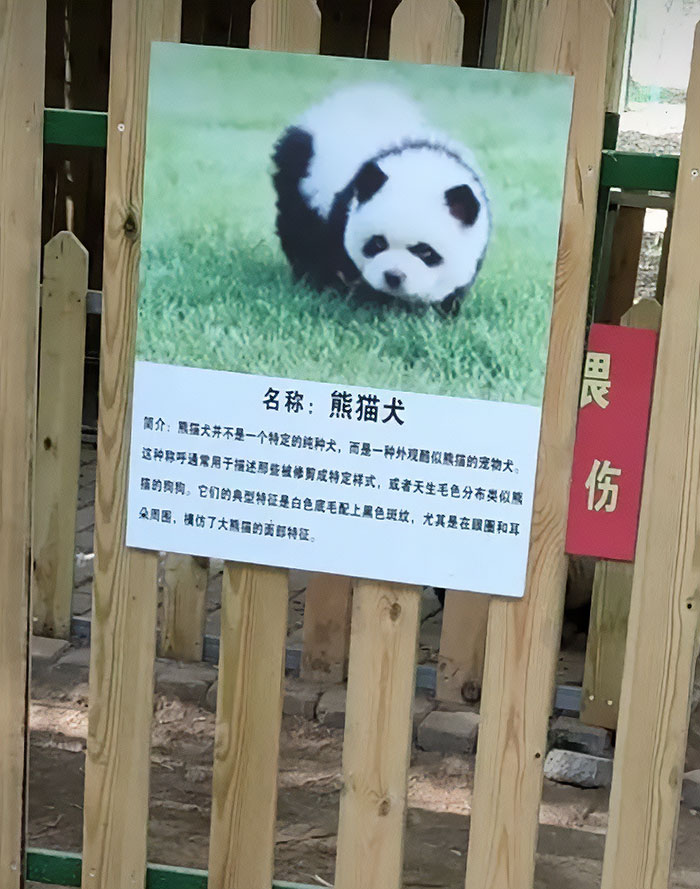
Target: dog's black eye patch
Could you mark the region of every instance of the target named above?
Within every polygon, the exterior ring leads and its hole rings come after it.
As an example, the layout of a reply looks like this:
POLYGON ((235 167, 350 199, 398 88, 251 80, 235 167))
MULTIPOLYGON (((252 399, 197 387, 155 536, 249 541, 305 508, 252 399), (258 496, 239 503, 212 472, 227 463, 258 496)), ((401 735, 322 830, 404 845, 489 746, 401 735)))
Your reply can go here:
POLYGON ((385 237, 381 235, 374 235, 364 244, 362 252, 365 257, 372 258, 385 251, 388 247, 388 243, 385 237))
POLYGON ((443 257, 428 244, 423 242, 417 244, 408 248, 408 251, 423 261, 426 266, 431 267, 435 267, 439 265, 443 262, 443 257))

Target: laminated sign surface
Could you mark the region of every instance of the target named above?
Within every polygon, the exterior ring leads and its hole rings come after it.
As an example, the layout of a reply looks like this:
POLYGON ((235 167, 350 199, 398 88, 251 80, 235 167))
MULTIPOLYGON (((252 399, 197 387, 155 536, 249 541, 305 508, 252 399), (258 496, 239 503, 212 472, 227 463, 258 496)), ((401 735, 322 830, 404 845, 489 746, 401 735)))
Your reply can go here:
POLYGON ((156 43, 152 48, 147 128, 143 233, 126 543, 130 546, 518 597, 524 592, 572 91, 570 78, 156 43))
POLYGON ((622 561, 634 561, 640 507, 658 334, 651 330, 595 324, 591 328, 584 365, 570 497, 566 547, 568 553, 622 561))

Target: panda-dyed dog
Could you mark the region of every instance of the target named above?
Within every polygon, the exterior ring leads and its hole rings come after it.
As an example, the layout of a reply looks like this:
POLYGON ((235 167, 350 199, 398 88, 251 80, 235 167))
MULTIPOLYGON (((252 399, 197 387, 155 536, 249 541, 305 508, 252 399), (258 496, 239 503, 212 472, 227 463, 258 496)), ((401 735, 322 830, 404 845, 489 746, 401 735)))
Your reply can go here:
POLYGON ((340 287, 384 301, 398 300, 413 305, 432 304, 453 312, 479 272, 489 239, 490 215, 486 191, 468 150, 431 131, 415 105, 402 94, 389 87, 368 85, 343 89, 313 107, 283 133, 275 148, 273 181, 277 192, 277 232, 296 278, 305 278, 317 288, 340 287))

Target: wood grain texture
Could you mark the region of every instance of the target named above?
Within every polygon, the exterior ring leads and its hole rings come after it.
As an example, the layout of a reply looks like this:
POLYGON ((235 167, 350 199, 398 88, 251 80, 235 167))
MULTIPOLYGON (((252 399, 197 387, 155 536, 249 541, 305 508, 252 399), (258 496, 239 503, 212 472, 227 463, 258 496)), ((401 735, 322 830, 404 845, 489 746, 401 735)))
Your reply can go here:
POLYGON ((629 62, 629 51, 631 42, 632 12, 636 0, 611 0, 614 11, 609 42, 608 53, 605 110, 617 113, 621 112, 627 81, 627 70, 629 62))
POLYGON ((41 187, 46 7, 43 0, 0 0, 0 418, 0 658, 0 885, 5 889, 18 889, 22 878, 26 733, 27 712, 31 511, 30 489, 34 439, 41 218, 41 187))
POLYGON ((524 69, 577 73, 557 266, 547 377, 545 388, 526 593, 524 601, 493 600, 490 610, 466 882, 467 889, 528 889, 532 888, 548 721, 553 703, 555 668, 559 647, 566 575, 564 544, 582 359, 602 141, 605 76, 610 9, 606 0, 554 0, 547 3, 506 3, 511 13, 529 8, 533 21, 513 19, 517 32, 504 34, 505 57, 519 61, 524 69))
MULTIPOLYGON (((356 584, 354 593, 343 761, 344 786, 341 798, 335 889, 399 889, 402 883, 407 781, 412 731, 412 714, 420 607, 420 588, 362 581, 356 584)), ((426 21, 423 8, 411 0, 403 0, 391 21, 390 58, 416 62, 455 63, 455 44, 461 53, 464 28, 463 18, 452 15, 450 31, 434 30, 426 21)), ((452 0, 431 0, 430 10, 443 24, 455 9, 452 0)))
POLYGON ((651 419, 621 697, 620 715, 602 885, 603 889, 667 889, 672 867, 689 716, 691 682, 697 653, 700 592, 700 338, 698 323, 700 312, 700 28, 697 28, 683 139, 651 419))
POLYGON ((288 574, 283 570, 226 563, 224 570, 212 803, 208 886, 213 889, 269 889, 273 880, 279 739, 282 711, 287 613, 288 574))
MULTIPOLYGON (((393 15, 390 45, 390 57, 394 60, 450 65, 461 64, 465 29, 465 18, 454 0, 425 1, 421 0, 403 0, 393 15)), ((446 594, 437 697, 443 701, 463 702, 461 691, 464 682, 476 680, 480 686, 483 664, 488 600, 448 590, 446 594)))
POLYGON ((484 595, 447 590, 444 605, 437 676, 436 698, 445 702, 462 704, 479 700, 482 686, 487 627, 490 598, 484 595))
POLYGON ((315 0, 255 0, 251 10, 251 19, 249 47, 255 49, 310 53, 318 53, 320 49, 321 31, 321 15, 315 0))
POLYGON ((88 261, 87 251, 71 232, 60 232, 45 246, 41 322, 37 432, 34 484, 33 570, 32 577, 33 633, 69 639, 74 572, 76 512, 77 508, 81 442, 88 261))
POLYGON ((603 305, 599 320, 603 323, 619 324, 622 315, 630 309, 634 300, 644 229, 644 223, 646 212, 644 208, 622 206, 617 210, 610 256, 610 267, 603 305))
POLYGON ((432 64, 461 65, 464 38, 465 20, 456 0, 402 0, 392 18, 389 55, 392 60, 432 64))
POLYGON ((398 889, 402 884, 403 850, 408 770, 412 735, 412 712, 420 607, 420 588, 358 580, 354 590, 351 644, 343 754, 343 788, 341 797, 335 889, 398 889))
MULTIPOLYGON (((617 728, 634 566, 630 563, 600 560, 595 567, 585 665, 580 720, 585 723, 613 730, 617 728)), ((621 318, 621 325, 658 331, 661 325, 662 307, 655 299, 643 299, 631 307, 621 318)))
POLYGON ((86 762, 82 889, 143 889, 145 873, 157 586, 157 555, 124 548, 126 497, 141 220, 146 99, 150 40, 179 38, 180 0, 123 0, 113 6, 108 136, 105 235, 95 538, 96 553, 91 641, 90 704, 86 762))
MULTIPOLYGON (((289 579, 287 570, 229 564, 224 565, 224 578, 209 863, 209 886, 214 889, 268 889, 273 879, 279 739, 282 710, 289 579)), ((251 10, 250 47, 263 50, 318 52, 320 45, 320 14, 314 0, 256 0, 251 10)))
POLYGON ((206 618, 206 596, 209 574, 209 559, 177 554, 167 554, 164 563, 163 605, 162 622, 158 650, 159 656, 186 661, 198 662, 202 660, 204 634, 206 618))
POLYGON ((352 580, 346 577, 326 574, 312 574, 305 592, 303 643, 301 667, 301 678, 306 681, 340 683, 346 679, 349 652, 352 600, 352 580))

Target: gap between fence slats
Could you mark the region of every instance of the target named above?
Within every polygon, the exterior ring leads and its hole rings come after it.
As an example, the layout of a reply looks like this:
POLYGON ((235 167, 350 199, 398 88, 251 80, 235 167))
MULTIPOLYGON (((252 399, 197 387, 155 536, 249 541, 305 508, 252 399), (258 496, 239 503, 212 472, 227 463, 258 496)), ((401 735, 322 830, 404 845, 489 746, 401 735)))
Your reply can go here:
POLYGON ((532 889, 548 722, 553 702, 555 673, 560 638, 566 576, 564 544, 584 338, 603 131, 606 61, 611 9, 605 0, 553 0, 548 3, 507 1, 503 16, 507 27, 501 35, 501 59, 509 66, 527 70, 576 74, 573 117, 568 157, 547 374, 545 389, 527 585, 524 601, 493 601, 490 608, 466 883, 468 889, 532 889))
POLYGON ((180 0, 125 0, 113 6, 107 156, 106 207, 100 381, 100 407, 95 515, 95 570, 91 641, 89 716, 85 782, 82 889, 141 889, 145 879, 157 587, 157 555, 124 547, 127 478, 139 260, 148 61, 151 39, 180 40, 180 0))
POLYGON ((667 889, 673 860, 689 717, 690 695, 698 643, 698 616, 700 612, 700 560, 697 555, 700 526, 700 344, 698 321, 700 314, 700 27, 697 28, 683 137, 647 455, 631 601, 602 889, 667 889))

